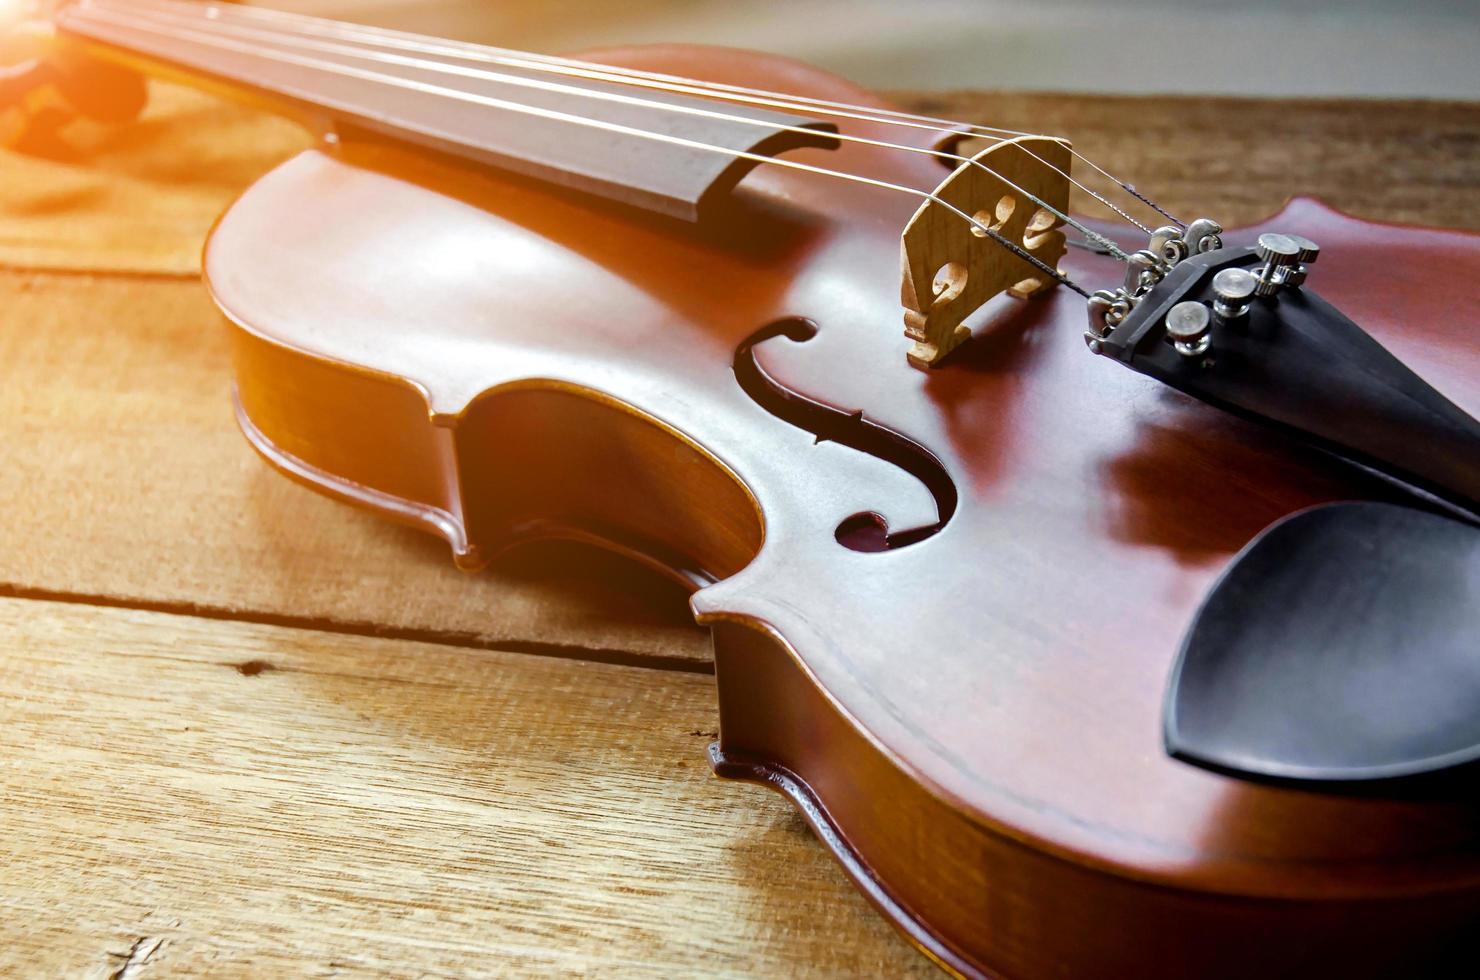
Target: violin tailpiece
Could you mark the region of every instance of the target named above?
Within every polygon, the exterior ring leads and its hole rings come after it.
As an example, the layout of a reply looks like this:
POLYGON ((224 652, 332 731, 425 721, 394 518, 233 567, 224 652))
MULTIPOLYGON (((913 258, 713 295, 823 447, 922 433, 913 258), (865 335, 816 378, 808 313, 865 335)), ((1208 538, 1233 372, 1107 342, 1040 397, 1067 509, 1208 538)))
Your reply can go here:
POLYGON ((915 367, 932 368, 972 334, 962 322, 994 296, 1004 292, 1022 299, 1044 292, 1056 283, 988 234, 993 233, 1054 269, 1067 248, 1055 213, 1067 211, 1071 149, 1067 140, 1033 136, 997 142, 961 164, 916 211, 902 234, 902 298, 906 336, 914 343, 906 356, 915 367))

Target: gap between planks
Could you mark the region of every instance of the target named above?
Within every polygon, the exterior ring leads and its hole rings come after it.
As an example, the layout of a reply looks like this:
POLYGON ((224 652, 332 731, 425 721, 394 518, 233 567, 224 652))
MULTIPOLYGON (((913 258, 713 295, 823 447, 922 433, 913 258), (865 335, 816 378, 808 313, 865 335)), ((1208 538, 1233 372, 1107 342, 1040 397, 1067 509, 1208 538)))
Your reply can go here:
POLYGON ((490 639, 455 631, 436 631, 367 622, 341 621, 252 610, 233 610, 220 607, 178 602, 145 600, 28 588, 0 581, 0 598, 9 598, 141 611, 222 621, 307 630, 332 634, 409 641, 472 650, 509 652, 558 659, 709 675, 714 675, 714 663, 685 657, 638 653, 624 650, 528 640, 490 639))

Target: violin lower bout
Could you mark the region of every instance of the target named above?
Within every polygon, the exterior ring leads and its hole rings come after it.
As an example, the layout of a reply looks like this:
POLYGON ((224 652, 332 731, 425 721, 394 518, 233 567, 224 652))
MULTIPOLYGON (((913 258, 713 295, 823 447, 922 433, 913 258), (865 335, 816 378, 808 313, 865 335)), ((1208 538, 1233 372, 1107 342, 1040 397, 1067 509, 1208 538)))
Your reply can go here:
POLYGON ((1397 900, 1280 900, 1188 891, 1132 881, 1020 843, 975 823, 909 778, 847 720, 812 681, 781 638, 738 622, 712 622, 722 735, 709 752, 717 775, 759 783, 788 797, 864 894, 910 942, 949 971, 966 976, 1027 977, 1193 977, 1418 975, 1463 963, 1480 967, 1480 953, 1465 936, 1480 917, 1480 899, 1467 892, 1397 900))

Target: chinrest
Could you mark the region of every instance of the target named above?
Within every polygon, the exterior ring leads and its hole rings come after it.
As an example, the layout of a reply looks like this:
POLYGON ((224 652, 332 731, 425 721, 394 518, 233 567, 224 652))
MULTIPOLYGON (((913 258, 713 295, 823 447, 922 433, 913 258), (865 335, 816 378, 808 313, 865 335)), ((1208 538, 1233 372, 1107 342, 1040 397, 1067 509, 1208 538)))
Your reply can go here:
POLYGON ((1234 561, 1207 597, 1186 637, 1172 679, 1165 714, 1165 743, 1174 756, 1212 769, 1255 779, 1331 783, 1401 780, 1443 772, 1480 760, 1480 529, 1457 520, 1391 504, 1347 502, 1307 509, 1266 528, 1234 561))

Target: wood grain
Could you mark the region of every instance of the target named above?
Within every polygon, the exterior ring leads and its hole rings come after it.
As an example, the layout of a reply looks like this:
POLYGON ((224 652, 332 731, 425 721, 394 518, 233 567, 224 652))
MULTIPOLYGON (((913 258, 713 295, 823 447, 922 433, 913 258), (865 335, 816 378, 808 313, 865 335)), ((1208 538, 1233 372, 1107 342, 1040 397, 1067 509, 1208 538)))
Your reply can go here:
MULTIPOLYGON (((1380 220, 1480 229, 1480 102, 1368 100, 1284 100, 1073 95, 1008 92, 896 92, 890 98, 910 110, 1027 131, 1067 135, 1079 150, 1184 216, 1205 213, 1229 224, 1250 223, 1274 213, 1292 195, 1312 195, 1353 214, 1380 220)), ((0 155, 0 264, 195 275, 204 236, 215 218, 250 181, 310 143, 307 134, 285 121, 173 85, 155 84, 143 123, 115 131, 95 150, 63 159, 36 160, 12 154, 0 155)), ((1072 202, 1080 213, 1104 216, 1081 191, 1072 202)))
POLYGON ((81 605, 0 599, 0 785, 5 831, 0 837, 0 974, 53 976, 282 975, 463 976, 545 972, 641 975, 685 973, 810 976, 919 974, 929 969, 852 890, 783 799, 711 778, 702 751, 716 726, 712 681, 707 677, 81 605))
MULTIPOLYGON (((1278 99, 1072 95, 1005 92, 894 93, 894 99, 918 112, 985 123, 1007 129, 1068 136, 1077 151, 1139 188, 1184 220, 1206 215, 1229 226, 1254 223, 1276 212, 1292 196, 1316 196, 1342 211, 1377 220, 1480 230, 1480 103, 1418 100, 1278 99)), ((1079 190, 1070 200, 1073 210, 1094 217, 1114 217, 1079 190)), ((1086 178, 1093 172, 1078 164, 1075 175, 1086 178)), ((1090 186, 1105 189, 1104 180, 1090 186)))
POLYGON ((311 142, 309 135, 293 123, 178 86, 155 83, 141 121, 106 132, 83 148, 42 157, 10 152, 0 153, 0 265, 32 269, 43 268, 173 276, 193 280, 198 276, 200 251, 207 232, 222 210, 254 179, 311 142))

